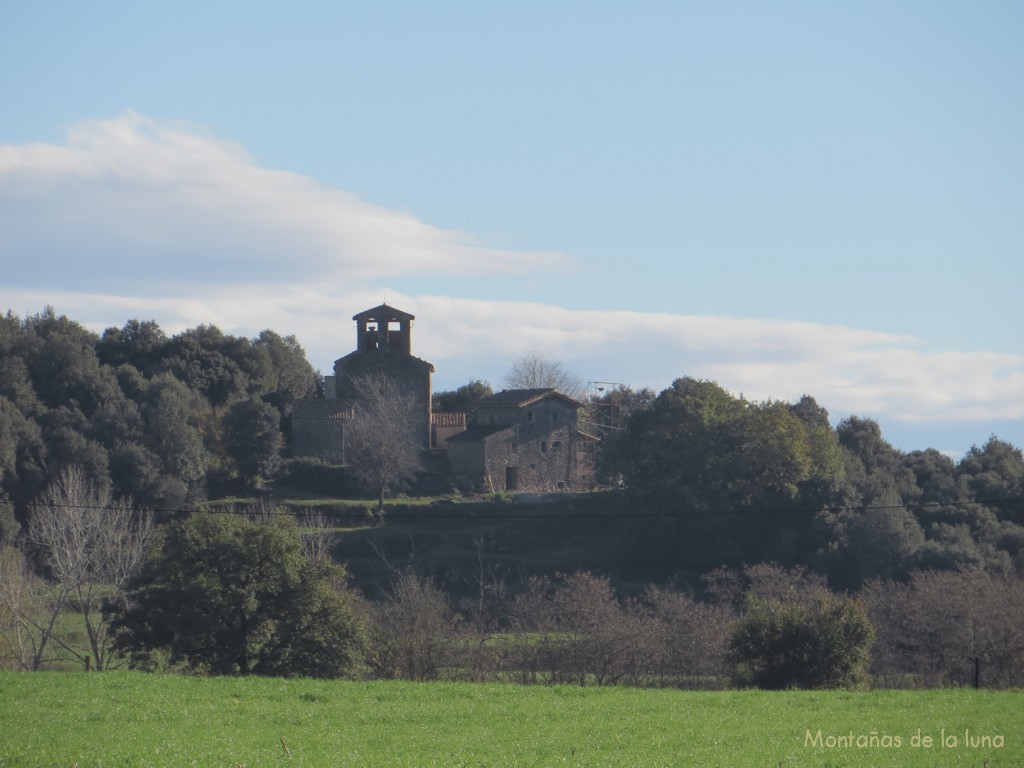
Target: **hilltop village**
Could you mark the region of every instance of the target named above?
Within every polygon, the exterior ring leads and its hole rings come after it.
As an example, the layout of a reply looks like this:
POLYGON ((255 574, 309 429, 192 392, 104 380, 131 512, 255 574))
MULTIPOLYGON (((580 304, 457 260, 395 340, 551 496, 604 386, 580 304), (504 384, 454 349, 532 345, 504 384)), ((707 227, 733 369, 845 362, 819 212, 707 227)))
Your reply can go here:
POLYGON ((369 376, 386 377, 399 397, 412 404, 412 419, 417 425, 410 439, 420 438, 420 448, 437 458, 444 458, 453 483, 462 490, 486 492, 584 490, 594 485, 597 436, 580 429, 580 412, 584 404, 552 388, 504 390, 476 402, 469 412, 432 412, 432 364, 413 355, 411 333, 415 316, 383 303, 353 315, 356 326, 356 349, 335 361, 332 375, 324 377, 324 398, 296 400, 293 405, 291 422, 293 454, 343 464, 352 457, 347 433, 355 416, 359 396, 357 382, 369 376))

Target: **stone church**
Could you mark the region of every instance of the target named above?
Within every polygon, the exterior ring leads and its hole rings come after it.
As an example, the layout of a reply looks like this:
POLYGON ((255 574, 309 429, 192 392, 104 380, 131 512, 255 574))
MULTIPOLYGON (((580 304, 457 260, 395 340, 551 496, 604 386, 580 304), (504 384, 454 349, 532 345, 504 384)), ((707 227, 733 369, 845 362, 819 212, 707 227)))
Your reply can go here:
POLYGON ((433 365, 412 355, 411 330, 415 316, 384 304, 353 315, 356 326, 356 350, 335 361, 333 375, 324 377, 324 399, 295 400, 291 414, 293 455, 316 457, 338 465, 345 462, 345 424, 353 418, 356 394, 352 381, 369 374, 383 374, 416 404, 423 450, 438 457, 447 456, 447 466, 453 483, 462 490, 487 492, 580 490, 592 487, 594 480, 594 460, 597 438, 579 429, 579 414, 583 404, 552 389, 506 390, 479 401, 469 413, 433 413, 431 403, 433 365))

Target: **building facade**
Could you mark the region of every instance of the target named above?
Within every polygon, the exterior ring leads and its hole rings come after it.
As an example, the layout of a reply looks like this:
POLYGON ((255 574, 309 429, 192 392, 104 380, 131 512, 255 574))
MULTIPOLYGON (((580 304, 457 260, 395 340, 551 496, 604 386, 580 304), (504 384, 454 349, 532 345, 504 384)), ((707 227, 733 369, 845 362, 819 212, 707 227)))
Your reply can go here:
POLYGON ((431 451, 440 462, 447 454, 447 467, 455 485, 470 492, 584 490, 594 485, 596 437, 579 430, 579 413, 583 404, 551 388, 504 391, 478 401, 469 413, 431 413, 433 365, 412 355, 411 332, 414 316, 384 304, 353 315, 356 326, 356 350, 335 361, 333 375, 325 378, 325 398, 294 401, 291 420, 293 455, 316 457, 338 465, 346 462, 346 426, 355 416, 360 378, 384 375, 400 394, 415 404, 417 431, 424 452, 431 451))
POLYGON ((333 375, 325 378, 325 398, 298 400, 293 403, 291 423, 292 451, 294 455, 320 458, 333 463, 345 463, 345 424, 353 417, 360 378, 384 375, 402 397, 413 401, 423 450, 429 450, 432 438, 431 381, 435 366, 412 355, 411 332, 414 315, 383 304, 355 315, 357 341, 355 351, 335 361, 333 375))
POLYGON ((579 412, 583 404, 550 388, 539 389, 507 390, 477 402, 470 415, 468 428, 447 440, 449 466, 453 480, 459 487, 482 492, 583 490, 593 486, 595 474, 595 450, 597 438, 579 430, 579 412))

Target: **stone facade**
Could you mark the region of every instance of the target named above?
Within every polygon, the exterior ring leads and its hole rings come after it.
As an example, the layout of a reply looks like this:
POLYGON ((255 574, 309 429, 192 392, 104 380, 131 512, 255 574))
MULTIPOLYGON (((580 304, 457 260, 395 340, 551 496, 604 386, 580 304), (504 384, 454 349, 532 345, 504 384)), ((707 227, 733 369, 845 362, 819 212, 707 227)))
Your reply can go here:
POLYGON ((447 442, 449 465, 455 483, 462 488, 487 492, 502 491, 540 491, 579 490, 591 487, 594 480, 594 461, 596 438, 578 430, 578 413, 582 404, 552 389, 506 390, 478 402, 470 415, 470 424, 465 432, 450 437, 447 442))
POLYGON ((356 350, 334 362, 333 376, 325 377, 325 399, 295 401, 292 412, 292 446, 294 455, 317 457, 333 463, 345 463, 345 423, 352 418, 356 393, 353 381, 365 376, 382 374, 417 404, 424 452, 431 450, 441 462, 446 451, 449 469, 455 485, 470 491, 548 491, 589 489, 594 481, 595 437, 579 430, 579 402, 550 388, 502 391, 478 402, 470 413, 431 413, 431 378, 435 367, 411 354, 412 315, 383 304, 352 316, 356 324, 356 350))
POLYGON ((291 429, 293 453, 298 456, 313 456, 334 463, 343 463, 345 454, 344 447, 344 423, 353 416, 350 403, 334 399, 308 399, 293 402, 291 417, 291 429))
POLYGON ((431 450, 447 450, 447 439, 466 430, 466 414, 461 412, 432 413, 431 450))
POLYGON ((293 403, 292 424, 292 449, 295 456, 311 456, 338 463, 344 462, 344 421, 351 417, 352 405, 356 398, 353 381, 363 376, 383 374, 403 393, 409 396, 417 405, 424 451, 430 448, 432 435, 431 402, 431 378, 434 368, 432 364, 411 355, 411 326, 415 316, 384 304, 352 316, 357 328, 357 349, 334 362, 333 376, 326 377, 325 398, 321 400, 300 400, 293 403))

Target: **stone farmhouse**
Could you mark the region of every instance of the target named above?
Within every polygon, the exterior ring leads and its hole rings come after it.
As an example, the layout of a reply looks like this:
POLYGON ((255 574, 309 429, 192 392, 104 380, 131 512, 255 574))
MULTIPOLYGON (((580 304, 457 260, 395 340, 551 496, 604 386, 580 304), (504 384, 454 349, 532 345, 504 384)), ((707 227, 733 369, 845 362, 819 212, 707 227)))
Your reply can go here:
POLYGON ((593 484, 597 438, 579 430, 578 414, 583 404, 551 388, 502 391, 476 403, 466 430, 449 438, 447 442, 449 467, 457 486, 494 491, 549 491, 588 488, 593 484))
POLYGON ((411 332, 414 316, 384 304, 353 315, 356 326, 356 350, 335 361, 333 375, 325 377, 324 398, 294 401, 291 419, 293 455, 316 457, 338 465, 346 461, 345 426, 354 416, 355 393, 352 380, 370 374, 383 374, 416 403, 422 430, 422 450, 440 460, 431 464, 445 466, 455 486, 468 491, 535 491, 579 490, 593 486, 597 438, 579 429, 579 414, 583 404, 552 389, 505 390, 478 402, 469 413, 432 413, 431 403, 433 365, 412 355, 411 332))

